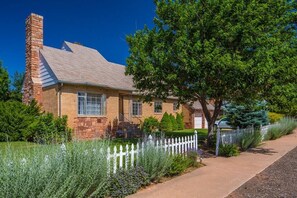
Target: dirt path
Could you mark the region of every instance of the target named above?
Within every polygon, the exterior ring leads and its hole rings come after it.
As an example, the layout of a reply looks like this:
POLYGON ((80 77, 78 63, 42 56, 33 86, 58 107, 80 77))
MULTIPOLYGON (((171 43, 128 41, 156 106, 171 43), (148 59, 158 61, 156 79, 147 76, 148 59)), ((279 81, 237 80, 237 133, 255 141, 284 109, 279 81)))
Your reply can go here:
POLYGON ((250 198, 248 197, 255 198, 253 197, 261 198, 284 197, 292 198, 297 196, 297 147, 288 153, 283 157, 267 168, 262 172, 258 174, 239 188, 229 195, 227 198, 250 198))

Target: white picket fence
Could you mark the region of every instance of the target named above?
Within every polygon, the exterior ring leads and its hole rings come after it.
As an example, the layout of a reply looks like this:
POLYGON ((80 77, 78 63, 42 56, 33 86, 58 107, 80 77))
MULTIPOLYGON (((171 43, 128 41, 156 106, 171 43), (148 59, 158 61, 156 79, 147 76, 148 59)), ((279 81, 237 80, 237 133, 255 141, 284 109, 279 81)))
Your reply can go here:
MULTIPOLYGON (((249 128, 241 129, 238 128, 235 130, 230 131, 221 133, 219 128, 217 132, 216 149, 216 156, 218 156, 219 152, 219 145, 221 144, 223 145, 238 144, 244 134, 253 133, 255 131, 253 127, 249 128)), ((268 125, 266 126, 261 126, 260 129, 261 136, 261 141, 263 141, 265 136, 267 133, 269 128, 275 125, 268 125)))
POLYGON ((151 135, 146 142, 138 143, 136 145, 132 144, 131 146, 127 145, 123 146, 120 144, 119 151, 115 145, 112 151, 110 147, 107 150, 108 174, 112 173, 116 173, 118 169, 122 169, 123 168, 127 170, 131 167, 134 167, 135 163, 138 164, 139 156, 144 154, 145 149, 147 145, 153 146, 157 149, 162 149, 167 152, 171 155, 182 154, 186 154, 190 150, 198 150, 198 135, 196 129, 192 136, 181 137, 175 138, 166 138, 159 140, 153 140, 151 135))

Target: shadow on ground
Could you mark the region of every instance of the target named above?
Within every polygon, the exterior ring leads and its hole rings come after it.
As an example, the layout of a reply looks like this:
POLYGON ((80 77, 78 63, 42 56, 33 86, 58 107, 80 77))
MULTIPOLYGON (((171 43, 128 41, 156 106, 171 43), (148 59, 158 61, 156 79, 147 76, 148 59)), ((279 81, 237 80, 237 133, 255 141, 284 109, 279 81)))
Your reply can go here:
POLYGON ((274 149, 270 148, 251 148, 253 149, 250 149, 246 152, 250 153, 259 154, 269 155, 272 155, 276 153, 277 153, 274 149))

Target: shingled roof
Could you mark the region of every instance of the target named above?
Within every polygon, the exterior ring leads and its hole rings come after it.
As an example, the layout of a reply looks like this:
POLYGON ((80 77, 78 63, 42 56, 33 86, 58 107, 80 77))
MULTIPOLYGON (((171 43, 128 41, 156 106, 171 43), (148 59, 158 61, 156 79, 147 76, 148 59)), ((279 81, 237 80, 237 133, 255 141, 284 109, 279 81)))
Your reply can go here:
MULTIPOLYGON (((97 50, 83 46, 78 44, 74 44, 69 42, 64 42, 62 49, 58 49, 50 47, 44 46, 43 49, 40 49, 40 53, 42 56, 42 60, 46 63, 43 63, 47 74, 46 76, 53 75, 52 77, 56 83, 62 83, 75 84, 97 86, 108 88, 123 90, 134 91, 132 76, 125 76, 125 66, 107 61, 97 50)), ((47 78, 43 80, 46 82, 47 78)))
MULTIPOLYGON (((201 103, 199 101, 195 101, 193 104, 189 104, 190 107, 195 110, 201 110, 202 108, 201 103)), ((213 109, 214 111, 214 106, 210 104, 207 104, 207 109, 212 111, 213 109)))

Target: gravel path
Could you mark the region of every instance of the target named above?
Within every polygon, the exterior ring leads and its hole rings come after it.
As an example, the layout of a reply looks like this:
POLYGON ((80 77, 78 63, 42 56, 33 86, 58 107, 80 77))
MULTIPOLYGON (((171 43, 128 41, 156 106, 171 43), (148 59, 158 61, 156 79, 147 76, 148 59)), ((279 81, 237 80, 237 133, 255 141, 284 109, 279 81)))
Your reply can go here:
POLYGON ((297 198, 297 147, 291 151, 284 156, 280 159, 250 180, 229 195, 227 198, 297 198))

